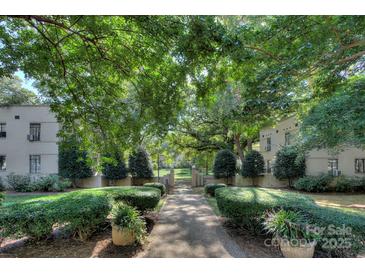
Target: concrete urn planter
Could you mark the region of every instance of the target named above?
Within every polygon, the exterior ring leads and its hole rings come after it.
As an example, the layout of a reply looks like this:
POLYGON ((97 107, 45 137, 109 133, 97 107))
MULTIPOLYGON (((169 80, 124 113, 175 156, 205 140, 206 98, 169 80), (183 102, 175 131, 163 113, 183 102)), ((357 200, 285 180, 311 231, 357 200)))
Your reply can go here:
POLYGON ((279 238, 280 248, 283 255, 287 258, 313 258, 315 247, 317 243, 318 242, 314 241, 306 243, 300 243, 300 241, 299 240, 299 244, 292 245, 290 241, 286 239, 283 239, 279 238))
POLYGON ((135 241, 136 239, 134 233, 130 230, 126 228, 121 228, 117 226, 112 225, 112 240, 113 244, 119 246, 123 246, 132 245, 135 241))

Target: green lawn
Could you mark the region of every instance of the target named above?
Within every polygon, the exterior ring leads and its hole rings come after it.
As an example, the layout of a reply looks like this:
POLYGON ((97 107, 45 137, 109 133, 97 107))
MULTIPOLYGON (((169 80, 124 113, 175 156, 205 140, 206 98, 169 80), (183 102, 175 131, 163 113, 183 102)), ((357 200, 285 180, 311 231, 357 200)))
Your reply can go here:
MULTIPOLYGON (((176 168, 175 170, 174 168, 175 178, 177 180, 181 180, 185 179, 187 180, 191 179, 191 169, 189 168, 176 168)), ((170 170, 171 169, 160 169, 160 177, 164 176, 165 175, 169 174, 170 170)), ((154 170, 154 176, 157 176, 157 170, 154 170)))
POLYGON ((63 194, 61 193, 56 193, 58 194, 52 193, 46 193, 42 194, 36 193, 24 193, 20 194, 10 193, 6 193, 5 195, 5 199, 3 203, 4 206, 10 205, 16 203, 26 202, 34 200, 42 199, 45 197, 52 198, 57 196, 58 195, 63 194))

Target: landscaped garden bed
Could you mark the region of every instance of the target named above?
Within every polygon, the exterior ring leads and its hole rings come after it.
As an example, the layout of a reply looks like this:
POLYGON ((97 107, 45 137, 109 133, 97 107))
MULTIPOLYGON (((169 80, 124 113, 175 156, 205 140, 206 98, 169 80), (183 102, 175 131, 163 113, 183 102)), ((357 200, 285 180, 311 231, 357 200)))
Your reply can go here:
MULTIPOLYGON (((230 234, 238 237, 238 243, 243 242, 247 243, 247 239, 256 239, 254 246, 260 250, 260 241, 271 237, 270 234, 265 234, 262 223, 264 219, 265 213, 283 209, 298 212, 303 215, 311 226, 322 228, 327 228, 318 241, 318 245, 316 249, 315 257, 354 257, 363 249, 365 237, 365 213, 361 211, 323 207, 316 205, 310 197, 297 193, 280 190, 260 188, 243 187, 241 188, 233 187, 231 188, 222 188, 215 191, 216 199, 210 197, 209 203, 214 209, 215 205, 213 200, 216 200, 218 213, 225 217, 225 225, 227 230, 230 234), (336 229, 337 234, 330 234, 329 227, 331 226, 336 229), (350 228, 350 232, 346 234, 346 228, 350 228), (345 233, 341 235, 341 227, 345 233)), ((270 257, 280 256, 279 249, 271 246, 266 251, 270 257), (278 254, 274 253, 276 249, 278 254)))
POLYGON ((155 209, 161 208, 161 193, 159 189, 148 187, 113 187, 111 188, 103 188, 83 190, 54 195, 42 196, 17 202, 9 202, 0 208, 1 245, 0 252, 1 256, 20 257, 88 257, 92 256, 107 257, 129 257, 142 248, 142 244, 139 240, 134 244, 124 247, 114 247, 111 242, 111 227, 110 216, 111 208, 117 203, 129 204, 132 210, 136 210, 134 214, 140 215, 144 226, 143 233, 150 232, 157 217, 155 209), (87 247, 95 246, 93 250, 87 247), (9 249, 9 245, 15 247, 9 249), (19 241, 13 240, 23 238, 19 241))

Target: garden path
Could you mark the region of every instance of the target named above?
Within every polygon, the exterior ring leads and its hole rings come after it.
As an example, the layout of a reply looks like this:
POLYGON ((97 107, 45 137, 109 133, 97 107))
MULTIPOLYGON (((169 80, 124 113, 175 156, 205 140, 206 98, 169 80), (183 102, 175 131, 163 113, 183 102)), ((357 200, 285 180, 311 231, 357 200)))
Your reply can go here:
POLYGON ((241 249, 230 237, 225 231, 218 219, 204 197, 199 194, 193 194, 189 185, 185 182, 180 182, 176 184, 175 191, 168 198, 166 203, 161 210, 159 219, 148 239, 149 243, 144 251, 137 256, 139 257, 162 258, 171 258, 222 257, 246 257, 244 252, 241 249))

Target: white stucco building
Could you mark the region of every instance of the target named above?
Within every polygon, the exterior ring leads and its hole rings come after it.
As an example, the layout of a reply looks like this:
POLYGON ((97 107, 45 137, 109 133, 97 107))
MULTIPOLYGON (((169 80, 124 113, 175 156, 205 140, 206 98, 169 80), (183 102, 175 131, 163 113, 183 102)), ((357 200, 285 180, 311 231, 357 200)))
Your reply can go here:
MULTIPOLYGON (((346 146, 339 153, 331 154, 326 149, 316 150, 311 150, 306 157, 306 175, 317 175, 327 173, 336 176, 340 175, 353 176, 365 176, 365 151, 351 146, 346 146)), ((291 117, 283 120, 274 128, 270 127, 264 128, 260 131, 260 151, 264 156, 266 167, 266 173, 272 173, 272 166, 275 160, 275 153, 283 147, 294 143, 300 126, 295 117, 291 117)))
POLYGON ((3 177, 10 173, 21 174, 30 174, 33 176, 39 176, 58 173, 58 156, 57 133, 59 129, 59 125, 54 114, 50 110, 49 106, 45 105, 21 105, 17 106, 0 106, 0 176, 3 177))

